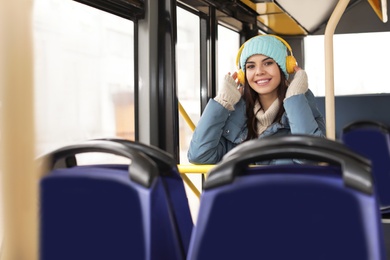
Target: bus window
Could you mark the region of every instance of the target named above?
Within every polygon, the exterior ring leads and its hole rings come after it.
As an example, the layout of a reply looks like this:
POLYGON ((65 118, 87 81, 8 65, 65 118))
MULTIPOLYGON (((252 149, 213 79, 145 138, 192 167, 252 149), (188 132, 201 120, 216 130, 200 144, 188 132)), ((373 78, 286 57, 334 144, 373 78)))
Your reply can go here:
POLYGON ((219 87, 222 83, 225 76, 228 72, 232 73, 236 71, 237 69, 235 62, 237 53, 239 48, 239 34, 236 32, 221 25, 218 25, 218 80, 219 84, 216 86, 219 87))
MULTIPOLYGON (((374 32, 370 33, 338 34, 334 35, 334 89, 335 95, 373 94, 382 93, 390 93, 388 86, 383 83, 388 81, 388 68, 387 63, 390 58, 390 49, 386 46, 390 40, 390 32, 374 32)), ((325 78, 324 35, 318 36, 309 36, 305 37, 305 68, 308 75, 310 88, 316 96, 325 96, 325 78)))
MULTIPOLYGON (((177 61, 177 76, 178 94, 179 100, 196 126, 196 124, 200 117, 200 100, 199 96, 200 80, 200 61, 199 56, 200 50, 199 27, 199 18, 193 14, 178 7, 177 18, 178 22, 177 61)), ((192 136, 192 131, 186 123, 184 119, 181 116, 179 120, 180 124, 180 162, 182 163, 187 161, 187 154, 188 146, 192 136)))
POLYGON ((50 0, 36 0, 34 4, 33 25, 35 73, 35 107, 37 156, 59 147, 82 140, 103 137, 119 137, 134 140, 134 35, 133 22, 74 1, 50 0))

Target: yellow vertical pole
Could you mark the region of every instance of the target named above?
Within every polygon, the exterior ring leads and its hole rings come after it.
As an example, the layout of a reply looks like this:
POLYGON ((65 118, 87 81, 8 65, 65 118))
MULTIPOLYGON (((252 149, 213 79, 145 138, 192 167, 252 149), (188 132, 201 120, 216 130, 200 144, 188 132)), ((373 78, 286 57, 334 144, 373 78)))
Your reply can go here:
POLYGON ((18 0, 10 1, 0 0, 0 65, 1 137, 1 163, 3 206, 3 216, 4 234, 1 255, 1 260, 38 260, 38 202, 37 171, 34 160, 34 143, 33 82, 32 18, 33 0, 18 0))
POLYGON ((335 140, 336 136, 335 131, 335 108, 334 85, 334 71, 333 48, 333 37, 336 27, 350 0, 340 0, 336 6, 330 18, 326 27, 325 34, 325 98, 326 127, 327 138, 335 140))

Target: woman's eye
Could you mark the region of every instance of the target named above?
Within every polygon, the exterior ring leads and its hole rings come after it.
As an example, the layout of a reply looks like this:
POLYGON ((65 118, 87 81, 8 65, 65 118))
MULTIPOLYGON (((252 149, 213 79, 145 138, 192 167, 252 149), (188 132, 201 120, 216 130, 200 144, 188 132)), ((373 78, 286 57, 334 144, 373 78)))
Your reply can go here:
POLYGON ((267 61, 263 64, 266 66, 269 66, 273 64, 273 61, 267 61))
POLYGON ((254 68, 254 65, 248 65, 247 64, 246 69, 250 69, 254 68))

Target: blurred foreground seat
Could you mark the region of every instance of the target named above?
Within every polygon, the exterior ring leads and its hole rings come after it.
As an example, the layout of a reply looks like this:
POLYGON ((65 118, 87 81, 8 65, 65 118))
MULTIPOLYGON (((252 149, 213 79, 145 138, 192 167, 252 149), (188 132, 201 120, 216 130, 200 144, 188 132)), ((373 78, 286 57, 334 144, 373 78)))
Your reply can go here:
POLYGON ((65 147, 52 152, 40 159, 48 164, 48 174, 41 179, 40 186, 40 254, 42 260, 114 259, 185 259, 192 227, 192 222, 183 184, 177 171, 175 171, 176 163, 170 156, 159 150, 142 144, 116 139, 109 140, 95 140, 65 147), (91 152, 108 153, 125 157, 131 160, 130 165, 93 165, 83 166, 77 165, 76 155, 91 152), (181 197, 180 200, 171 201, 172 197, 181 197))
POLYGON ((201 199, 198 219, 192 235, 188 259, 301 259, 344 259, 364 260, 371 259, 386 259, 379 207, 372 182, 371 170, 369 161, 353 152, 338 142, 318 137, 293 135, 249 141, 237 147, 225 156, 221 162, 209 172, 201 199), (322 164, 308 164, 253 166, 256 162, 284 158, 302 159, 322 164))

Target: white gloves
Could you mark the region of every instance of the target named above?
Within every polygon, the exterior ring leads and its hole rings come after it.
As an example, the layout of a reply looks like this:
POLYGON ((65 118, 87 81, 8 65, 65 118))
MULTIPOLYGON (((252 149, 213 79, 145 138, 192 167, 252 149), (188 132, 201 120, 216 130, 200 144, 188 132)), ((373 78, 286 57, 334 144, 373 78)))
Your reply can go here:
POLYGON ((234 109, 234 105, 240 100, 241 96, 241 94, 237 88, 238 85, 233 77, 229 74, 227 74, 224 79, 224 81, 217 95, 214 99, 216 101, 222 105, 222 106, 231 111, 235 110, 234 109))
POLYGON ((285 99, 294 95, 303 94, 308 90, 308 80, 306 72, 304 70, 300 69, 295 74, 294 78, 291 83, 287 89, 286 95, 285 99))

